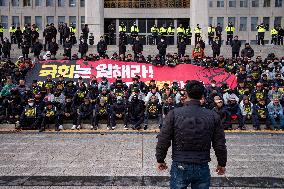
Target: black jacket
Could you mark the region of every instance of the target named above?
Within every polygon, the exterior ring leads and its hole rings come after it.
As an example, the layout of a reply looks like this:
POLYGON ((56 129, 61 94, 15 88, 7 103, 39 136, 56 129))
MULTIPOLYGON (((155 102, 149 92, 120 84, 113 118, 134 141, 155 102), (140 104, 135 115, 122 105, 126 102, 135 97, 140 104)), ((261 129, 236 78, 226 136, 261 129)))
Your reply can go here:
POLYGON ((193 100, 186 103, 185 107, 178 108, 170 111, 166 118, 165 123, 160 132, 158 136, 158 142, 156 148, 156 158, 158 163, 163 163, 167 153, 167 151, 170 146, 172 141, 172 159, 175 161, 187 163, 206 163, 210 161, 210 156, 211 142, 214 149, 215 153, 217 157, 218 165, 222 166, 226 166, 227 158, 227 151, 225 143, 226 143, 224 129, 220 123, 220 119, 219 115, 215 112, 201 107, 199 100, 193 100))
POLYGON ((241 45, 241 41, 237 40, 233 40, 231 44, 232 50, 232 52, 239 52, 240 50, 241 45))
POLYGON ((97 52, 100 53, 105 53, 107 49, 107 45, 105 41, 103 39, 102 41, 100 40, 97 45, 97 52))
POLYGON ((165 41, 163 42, 158 43, 157 48, 159 50, 159 54, 161 55, 165 55, 166 53, 167 45, 165 41))
POLYGON ((133 49, 134 53, 138 53, 137 54, 142 52, 143 50, 143 46, 141 42, 136 40, 135 39, 133 46, 132 47, 132 51, 133 49))
POLYGON ((211 47, 212 47, 212 51, 215 52, 220 52, 220 49, 221 47, 219 43, 215 41, 213 41, 211 47))
POLYGON ((81 52, 79 53, 84 54, 88 52, 88 44, 86 43, 80 43, 79 46, 79 51, 77 52, 81 52))
POLYGON ((254 56, 254 50, 250 47, 242 49, 241 54, 242 57, 246 57, 251 58, 254 56))
POLYGON ((50 42, 48 45, 48 49, 51 53, 52 54, 56 54, 59 48, 58 44, 55 42, 50 42))
POLYGON ((39 55, 42 49, 43 49, 43 45, 39 42, 35 42, 37 43, 34 43, 33 47, 33 51, 34 53, 39 55))

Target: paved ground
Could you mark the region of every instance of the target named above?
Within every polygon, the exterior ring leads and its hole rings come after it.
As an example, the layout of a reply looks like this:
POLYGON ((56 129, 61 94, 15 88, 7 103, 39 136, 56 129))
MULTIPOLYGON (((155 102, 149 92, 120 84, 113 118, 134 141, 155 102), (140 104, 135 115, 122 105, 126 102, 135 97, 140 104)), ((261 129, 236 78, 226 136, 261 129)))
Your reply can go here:
MULTIPOLYGON (((21 133, 17 134, 0 134, 0 188, 75 188, 79 186, 85 186, 79 188, 136 188, 154 189, 164 188, 168 188, 168 171, 164 172, 157 172, 155 165, 155 153, 156 133, 100 134, 76 133, 45 133, 41 134, 35 133, 21 133)), ((227 144, 229 152, 228 164, 226 178, 217 176, 213 171, 216 165, 216 160, 212 150, 212 161, 210 165, 212 177, 211 187, 216 188, 284 188, 284 134, 252 133, 227 133, 227 144)), ((170 154, 166 162, 170 163, 170 154)))

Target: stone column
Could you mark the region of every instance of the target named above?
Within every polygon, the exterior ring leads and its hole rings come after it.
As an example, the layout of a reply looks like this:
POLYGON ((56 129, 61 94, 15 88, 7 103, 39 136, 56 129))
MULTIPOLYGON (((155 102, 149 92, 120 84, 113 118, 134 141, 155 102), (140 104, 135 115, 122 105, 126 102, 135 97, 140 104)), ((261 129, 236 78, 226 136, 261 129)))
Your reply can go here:
POLYGON ((94 37, 94 41, 96 45, 100 38, 104 33, 104 0, 86 0, 85 9, 85 15, 86 21, 85 21, 89 26, 90 33, 93 33, 94 37))
POLYGON ((198 23, 202 29, 202 35, 201 35, 206 44, 208 44, 208 33, 207 35, 208 29, 208 10, 208 0, 191 0, 190 9, 190 24, 192 29, 193 35, 192 39, 192 43, 193 45, 195 41, 194 32, 194 28, 195 28, 198 23))

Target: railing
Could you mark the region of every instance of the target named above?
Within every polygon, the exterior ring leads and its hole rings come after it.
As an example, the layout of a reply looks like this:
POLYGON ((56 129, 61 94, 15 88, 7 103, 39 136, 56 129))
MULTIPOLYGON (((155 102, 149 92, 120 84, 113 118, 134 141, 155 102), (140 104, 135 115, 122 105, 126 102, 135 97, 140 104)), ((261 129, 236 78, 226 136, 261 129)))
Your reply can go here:
POLYGON ((107 8, 189 8, 190 6, 190 0, 105 0, 104 3, 104 7, 107 8))

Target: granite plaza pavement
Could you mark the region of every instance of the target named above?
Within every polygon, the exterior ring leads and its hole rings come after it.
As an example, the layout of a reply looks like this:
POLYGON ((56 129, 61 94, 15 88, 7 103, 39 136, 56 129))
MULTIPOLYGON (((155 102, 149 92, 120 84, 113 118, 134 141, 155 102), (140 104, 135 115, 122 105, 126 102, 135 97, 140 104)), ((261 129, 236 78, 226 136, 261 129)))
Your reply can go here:
MULTIPOLYGON (((156 137, 157 133, 151 132, 92 132, 50 132, 42 133, 25 131, 18 133, 0 131, 0 188, 6 189, 31 188, 38 189, 77 188, 90 189, 88 188, 116 189, 120 188, 133 189, 156 189, 169 188, 168 178, 169 172, 159 172, 156 168, 155 153, 156 137)), ((210 164, 212 179, 211 186, 214 188, 284 188, 284 133, 262 132, 251 133, 231 132, 226 134, 228 151, 228 160, 226 177, 222 176, 217 176, 214 170, 216 163, 213 150, 211 156, 212 160, 210 164)), ((166 162, 170 164, 170 157, 171 151, 169 151, 166 162)))

